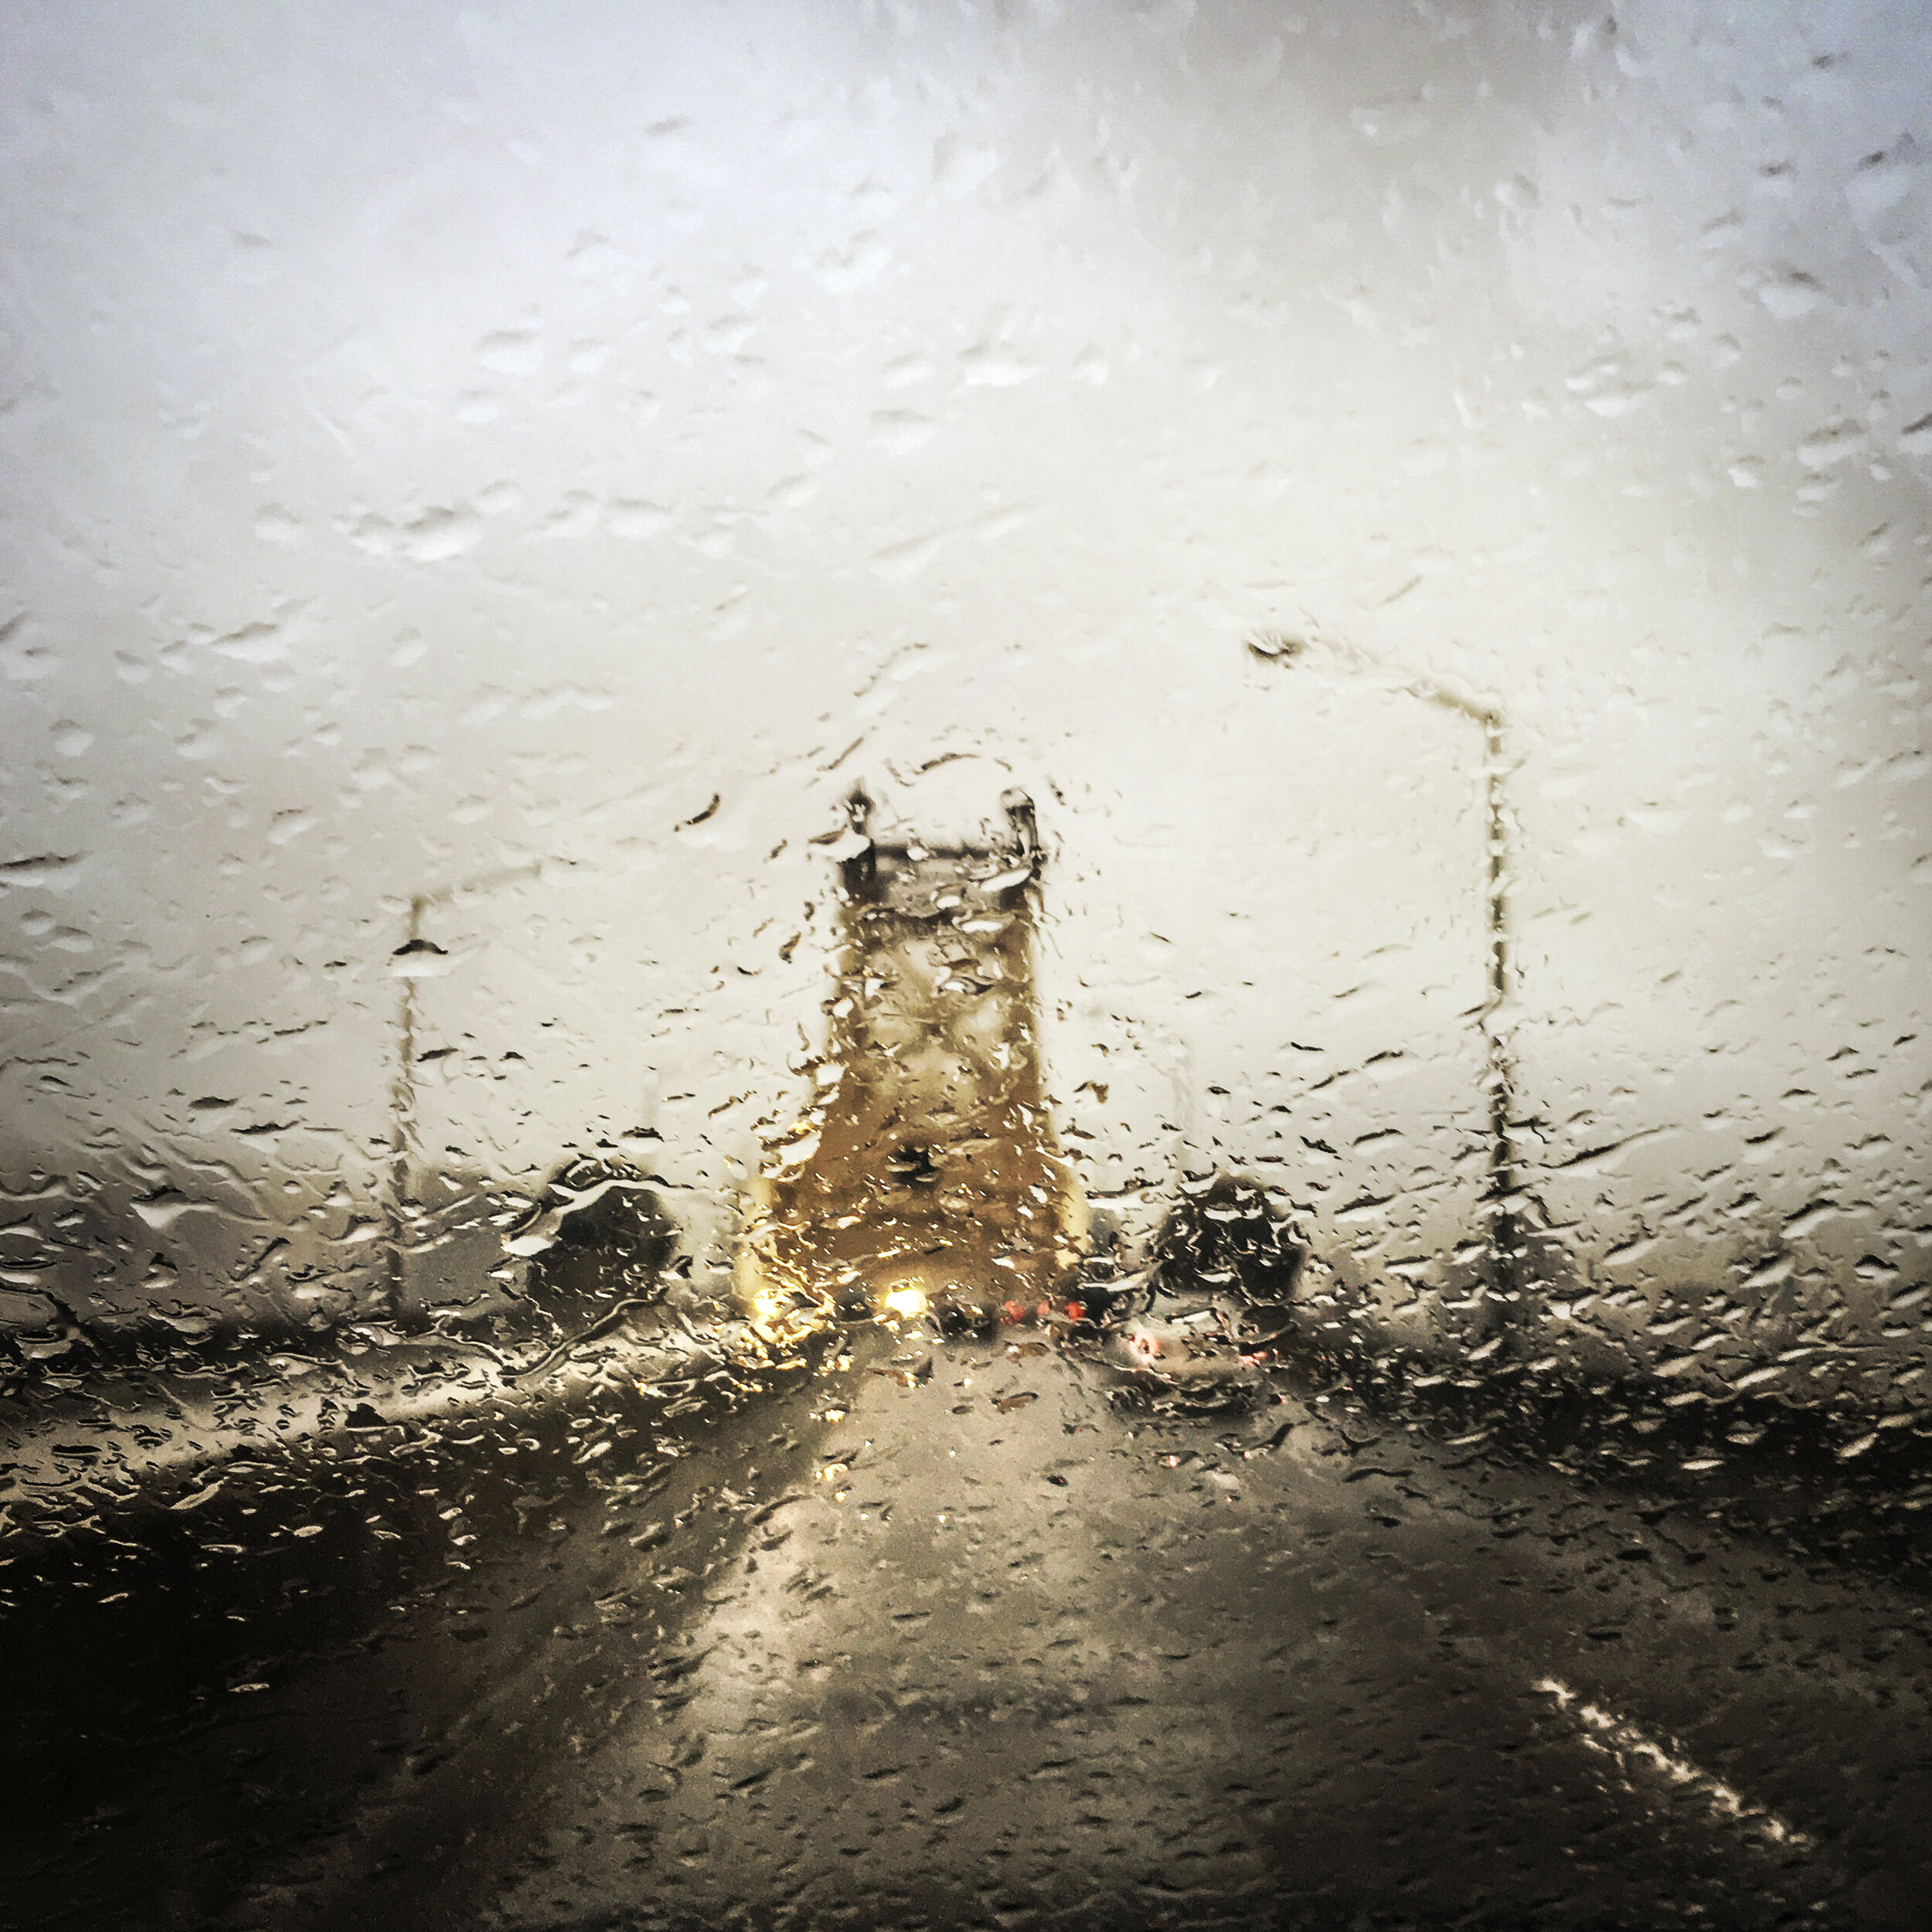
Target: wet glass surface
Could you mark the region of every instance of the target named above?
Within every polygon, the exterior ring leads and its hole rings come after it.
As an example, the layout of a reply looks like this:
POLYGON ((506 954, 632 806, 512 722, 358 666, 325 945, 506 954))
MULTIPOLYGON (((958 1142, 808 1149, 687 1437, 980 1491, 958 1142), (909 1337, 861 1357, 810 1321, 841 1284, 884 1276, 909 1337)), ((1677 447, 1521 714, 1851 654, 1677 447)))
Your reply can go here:
POLYGON ((1932 716, 1932 39, 1892 0, 1619 5, 873 0, 274 7, 73 0, 0 25, 0 1471, 1 1927, 1914 1927, 1924 1920, 1931 1128, 1932 716))

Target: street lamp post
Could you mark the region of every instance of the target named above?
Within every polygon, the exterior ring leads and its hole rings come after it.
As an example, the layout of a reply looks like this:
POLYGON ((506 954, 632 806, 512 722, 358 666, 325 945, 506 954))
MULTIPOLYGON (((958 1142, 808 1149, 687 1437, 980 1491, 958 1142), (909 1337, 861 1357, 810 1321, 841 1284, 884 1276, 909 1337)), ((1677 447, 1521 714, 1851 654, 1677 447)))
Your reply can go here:
POLYGON ((406 937, 390 956, 389 971, 400 984, 393 1033, 394 1062, 389 1098, 388 1286, 392 1312, 401 1305, 411 1192, 411 1162, 416 1151, 417 981, 445 971, 446 952, 427 937, 423 928, 425 913, 460 897, 492 892, 505 885, 541 876, 544 862, 536 859, 413 896, 410 900, 406 937))
POLYGON ((1252 633, 1246 641, 1250 653, 1264 662, 1280 665, 1310 659, 1318 652, 1356 672, 1366 673, 1384 689, 1412 697, 1475 723, 1482 733, 1485 858, 1483 876, 1487 978, 1486 997, 1476 1012, 1484 1043, 1485 1084, 1488 1102, 1488 1156, 1483 1213, 1487 1225, 1491 1296, 1507 1307, 1519 1301, 1520 1250, 1516 1170, 1510 1131, 1515 1119, 1517 1074, 1509 1019, 1515 971, 1509 923, 1510 839, 1505 794, 1505 722, 1500 709, 1448 686, 1385 662, 1356 647, 1324 639, 1317 643, 1272 631, 1252 633))

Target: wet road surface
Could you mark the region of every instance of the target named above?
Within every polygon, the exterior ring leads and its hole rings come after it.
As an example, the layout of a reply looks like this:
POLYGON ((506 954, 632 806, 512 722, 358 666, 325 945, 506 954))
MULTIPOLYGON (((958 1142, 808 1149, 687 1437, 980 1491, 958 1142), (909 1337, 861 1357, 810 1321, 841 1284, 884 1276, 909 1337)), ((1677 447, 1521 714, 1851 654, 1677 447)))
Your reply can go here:
POLYGON ((399 1432, 327 1444, 299 1471, 273 1467, 112 1549, 44 1554, 12 1616, 5 1692, 18 1718, 6 1926, 445 1928, 1918 1926, 1932 1771, 1923 1592, 1720 1528, 1693 1506, 1662 1508, 1348 1413, 1342 1400, 1284 1393, 1247 1415, 1182 1420, 1120 1403, 1113 1372, 1042 1343, 914 1345, 866 1331, 846 1361, 674 1419, 638 1394, 585 1393, 559 1410, 510 1410, 439 1443, 399 1432))

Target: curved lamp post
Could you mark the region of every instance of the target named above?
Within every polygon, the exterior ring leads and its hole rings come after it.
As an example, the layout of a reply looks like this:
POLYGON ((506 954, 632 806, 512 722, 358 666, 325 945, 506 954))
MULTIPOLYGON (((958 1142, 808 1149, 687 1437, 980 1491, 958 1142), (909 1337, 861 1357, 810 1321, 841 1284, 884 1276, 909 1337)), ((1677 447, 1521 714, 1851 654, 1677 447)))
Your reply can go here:
POLYGON ((1487 1224, 1491 1295, 1508 1306, 1519 1296, 1517 1179, 1510 1132, 1515 1114, 1516 1070, 1507 1015, 1515 979, 1509 918, 1509 836, 1505 797, 1505 721, 1499 709, 1430 679, 1416 675, 1352 646, 1325 640, 1313 642, 1274 632, 1256 632, 1246 639, 1250 653, 1264 662, 1284 666, 1320 655, 1353 672, 1369 674, 1381 688, 1414 698, 1470 722, 1482 732, 1485 825, 1484 894, 1488 993, 1476 1015, 1484 1043, 1484 1085, 1488 1097, 1488 1160, 1482 1213, 1487 1224))

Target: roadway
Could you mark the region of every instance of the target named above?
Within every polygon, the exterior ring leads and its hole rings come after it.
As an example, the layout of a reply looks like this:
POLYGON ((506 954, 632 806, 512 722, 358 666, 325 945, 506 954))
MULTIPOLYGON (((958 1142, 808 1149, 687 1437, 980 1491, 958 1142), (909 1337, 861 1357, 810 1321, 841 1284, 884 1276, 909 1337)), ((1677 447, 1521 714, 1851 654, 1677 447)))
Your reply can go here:
POLYGON ((1600 1485, 1370 1417, 1284 1381, 1248 1413, 1189 1420, 1121 1401, 1114 1372, 1036 1339, 930 1345, 866 1331, 847 1357, 736 1390, 723 1379, 682 1416, 618 1383, 451 1425, 342 1434, 297 1467, 266 1461, 203 1504, 42 1553, 14 1611, 4 1692, 19 1716, 7 1927, 302 1928, 879 1927, 1919 1927, 1932 1759, 1923 1588, 1728 1529, 1694 1505, 1600 1485))

